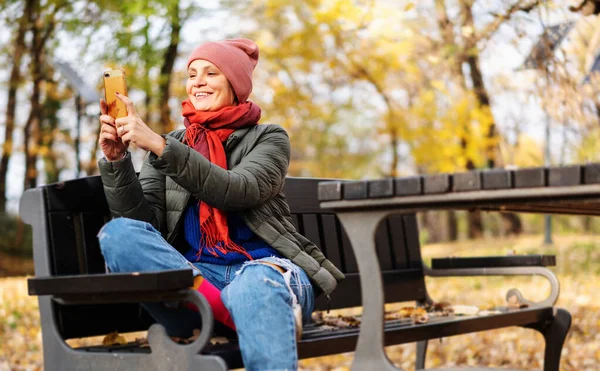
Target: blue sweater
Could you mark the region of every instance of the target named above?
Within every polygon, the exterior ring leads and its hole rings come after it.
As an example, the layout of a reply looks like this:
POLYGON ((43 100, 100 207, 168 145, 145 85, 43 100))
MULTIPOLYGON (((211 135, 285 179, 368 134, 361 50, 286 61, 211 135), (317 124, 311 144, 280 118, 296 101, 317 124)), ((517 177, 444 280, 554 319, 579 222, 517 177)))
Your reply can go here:
MULTIPOLYGON (((199 208, 197 200, 189 204, 184 213, 184 228, 185 238, 191 248, 184 255, 187 260, 191 262, 204 262, 225 265, 229 265, 242 263, 248 260, 245 255, 237 252, 229 252, 223 255, 219 250, 214 249, 218 256, 213 255, 208 249, 204 248, 200 256, 198 256, 199 246, 201 234, 199 220, 199 208)), ((253 232, 244 222, 241 216, 235 213, 227 213, 227 220, 230 239, 239 246, 243 247, 250 256, 254 259, 258 259, 271 256, 282 257, 276 251, 253 232)))

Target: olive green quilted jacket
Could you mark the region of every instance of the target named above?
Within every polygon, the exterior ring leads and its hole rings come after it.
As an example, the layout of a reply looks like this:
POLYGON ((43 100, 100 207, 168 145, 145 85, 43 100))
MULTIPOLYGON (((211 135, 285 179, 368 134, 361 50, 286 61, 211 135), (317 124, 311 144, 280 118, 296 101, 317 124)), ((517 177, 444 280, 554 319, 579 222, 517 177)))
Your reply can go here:
POLYGON ((280 253, 300 267, 307 273, 315 286, 327 295, 331 293, 344 276, 322 253, 314 244, 296 231, 291 219, 289 207, 282 191, 290 157, 290 142, 286 132, 281 126, 260 124, 250 128, 240 129, 231 134, 224 145, 227 156, 229 171, 212 163, 199 153, 182 143, 186 129, 176 130, 166 135, 166 146, 162 155, 158 157, 152 153, 147 156, 138 177, 135 171, 129 154, 122 160, 111 162, 101 159, 99 167, 108 204, 114 217, 125 217, 148 222, 161 232, 168 242, 174 243, 182 232, 183 214, 191 195, 223 211, 234 211, 240 213, 249 228, 280 253))

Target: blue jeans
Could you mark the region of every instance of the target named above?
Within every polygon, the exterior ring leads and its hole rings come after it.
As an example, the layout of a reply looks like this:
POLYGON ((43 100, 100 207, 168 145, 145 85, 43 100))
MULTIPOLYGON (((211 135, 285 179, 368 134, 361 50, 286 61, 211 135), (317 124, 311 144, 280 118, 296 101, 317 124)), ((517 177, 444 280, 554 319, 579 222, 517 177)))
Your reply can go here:
MULTIPOLYGON (((301 307, 304 325, 310 321, 314 305, 314 295, 312 286, 305 272, 288 260, 272 257, 229 266, 197 262, 191 263, 166 241, 156 229, 148 223, 126 218, 117 218, 107 223, 98 234, 101 249, 108 269, 112 272, 157 271, 171 269, 193 269, 195 276, 200 274, 221 290, 221 299, 233 318, 236 327, 243 360, 247 370, 296 370, 298 365, 293 306, 295 300, 301 307), (285 275, 273 267, 260 262, 268 262, 278 265, 287 270, 285 275)), ((200 328, 201 323, 199 314, 183 307, 173 308, 157 303, 146 303, 144 305, 157 322, 163 325, 171 336, 191 336, 194 328, 200 328)))

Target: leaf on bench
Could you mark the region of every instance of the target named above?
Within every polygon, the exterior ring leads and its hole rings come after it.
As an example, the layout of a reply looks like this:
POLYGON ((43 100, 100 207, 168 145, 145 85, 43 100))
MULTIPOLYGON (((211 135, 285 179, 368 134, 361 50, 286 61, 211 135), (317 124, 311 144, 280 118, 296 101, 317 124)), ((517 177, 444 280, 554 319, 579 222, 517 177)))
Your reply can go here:
POLYGON ((470 305, 453 305, 452 308, 454 312, 455 315, 460 316, 472 316, 478 314, 480 310, 480 308, 476 306, 470 305))
POLYGON ((141 338, 136 338, 134 342, 141 348, 148 347, 149 347, 149 345, 147 337, 139 337, 141 338))
POLYGON ((429 315, 426 309, 421 307, 403 307, 398 310, 390 312, 386 312, 384 318, 386 320, 395 320, 399 319, 408 318, 412 319, 413 323, 425 323, 429 321, 429 315))
POLYGON ((123 336, 119 335, 117 331, 115 331, 108 334, 104 337, 102 341, 102 345, 106 346, 121 345, 125 345, 127 342, 125 338, 123 336))
POLYGON ((427 323, 431 317, 445 317, 452 316, 454 312, 452 305, 447 302, 439 302, 421 307, 403 307, 398 310, 385 313, 385 320, 393 320, 409 318, 412 319, 413 323, 427 323))
POLYGON ((412 319, 414 323, 427 323, 429 320, 429 315, 425 309, 423 308, 416 308, 411 315, 411 319, 412 319))
POLYGON ((448 302, 436 302, 431 304, 424 307, 427 311, 429 313, 434 313, 438 315, 436 316, 449 316, 454 314, 454 311, 452 307, 452 304, 448 302))
POLYGON ((340 315, 336 316, 324 316, 322 312, 314 312, 312 315, 312 319, 315 326, 323 326, 323 328, 330 328, 333 330, 337 328, 355 328, 360 326, 360 320, 353 316, 344 316, 340 315))
POLYGON ((333 326, 339 328, 356 328, 360 326, 360 320, 354 317, 350 316, 343 316, 339 315, 338 317, 324 317, 324 324, 329 326, 333 326))
POLYGON ((179 344, 189 344, 196 340, 199 336, 201 331, 199 330, 201 329, 195 329, 193 330, 193 334, 192 336, 187 338, 183 337, 170 336, 171 340, 179 344))
POLYGON ((214 337, 210 339, 210 343, 213 345, 225 344, 229 343, 229 339, 225 338, 227 337, 219 336, 221 337, 214 337))

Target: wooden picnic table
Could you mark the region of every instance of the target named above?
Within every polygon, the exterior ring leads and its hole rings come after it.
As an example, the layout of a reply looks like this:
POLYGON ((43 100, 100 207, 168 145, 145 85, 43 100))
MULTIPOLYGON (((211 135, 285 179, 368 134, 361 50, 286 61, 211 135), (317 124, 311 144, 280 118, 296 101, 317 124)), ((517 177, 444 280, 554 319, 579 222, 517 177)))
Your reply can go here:
MULTIPOLYGON (((353 366, 354 370, 368 369, 398 370, 385 356, 383 327, 384 299, 381 271, 376 252, 374 236, 379 223, 391 214, 404 214, 435 210, 474 210, 582 215, 600 215, 600 166, 596 164, 563 167, 504 170, 476 171, 453 174, 440 174, 365 181, 342 181, 324 182, 319 185, 319 196, 322 208, 335 212, 349 237, 358 265, 360 276, 370 278, 361 280, 363 315, 353 366)), ((547 277, 553 285, 553 302, 558 296, 558 283, 555 277, 547 277)), ((491 274, 495 268, 481 268, 491 274)))

